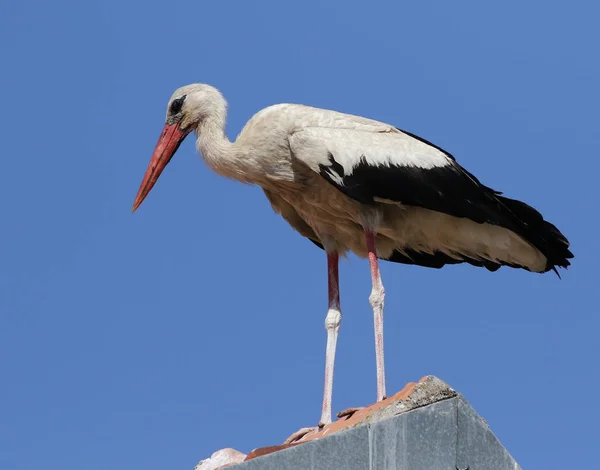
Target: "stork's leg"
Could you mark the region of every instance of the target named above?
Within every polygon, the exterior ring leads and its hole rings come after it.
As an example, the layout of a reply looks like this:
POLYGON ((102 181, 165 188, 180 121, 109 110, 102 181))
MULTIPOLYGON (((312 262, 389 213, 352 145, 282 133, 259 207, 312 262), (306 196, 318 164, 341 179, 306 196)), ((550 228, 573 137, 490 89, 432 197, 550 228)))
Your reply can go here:
POLYGON ((375 342, 376 356, 377 390, 377 401, 383 400, 386 396, 384 360, 383 331, 383 315, 385 291, 381 279, 375 244, 375 233, 370 230, 365 230, 365 234, 372 279, 372 290, 369 299, 371 305, 373 309, 374 317, 375 342))
POLYGON ((331 410, 333 379, 334 365, 337 339, 341 321, 341 315, 339 289, 339 282, 338 271, 339 255, 337 251, 327 253, 328 279, 329 306, 325 322, 325 326, 327 333, 326 360, 325 371, 325 381, 323 398, 322 413, 319 425, 321 427, 330 423, 332 414, 331 410))
MULTIPOLYGON (((336 348, 338 335, 341 322, 341 315, 339 289, 339 280, 338 273, 339 255, 337 251, 327 251, 328 285, 329 306, 325 322, 327 337, 325 375, 325 381, 323 399, 322 414, 318 427, 321 428, 326 425, 331 423, 331 418, 332 414, 331 409, 334 365, 336 348)), ((296 432, 286 439, 285 444, 296 442, 303 438, 306 435, 319 429, 314 427, 308 428, 303 428, 296 432)))

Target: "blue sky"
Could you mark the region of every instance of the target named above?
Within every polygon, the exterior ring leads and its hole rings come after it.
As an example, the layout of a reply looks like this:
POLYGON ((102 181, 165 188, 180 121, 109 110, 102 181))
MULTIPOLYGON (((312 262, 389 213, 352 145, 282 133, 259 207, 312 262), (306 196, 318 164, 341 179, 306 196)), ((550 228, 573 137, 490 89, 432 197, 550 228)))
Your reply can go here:
MULTIPOLYGON (((524 468, 589 468, 596 461, 598 409, 594 393, 600 387, 598 275, 598 123, 600 68, 597 58, 599 6, 594 2, 508 1, 493 4, 475 1, 367 2, 362 1, 150 2, 37 2, 2 2, 0 13, 2 171, 0 175, 3 226, 0 238, 0 466, 3 470, 56 469, 190 469, 200 459, 225 446, 244 451, 281 442, 289 433, 319 420, 324 368, 326 295, 326 256, 274 214, 260 189, 225 180, 210 172, 195 152, 192 137, 185 142, 140 210, 132 216, 129 210, 163 123, 167 100, 175 88, 198 80, 219 87, 231 104, 227 134, 233 139, 255 111, 278 102, 298 102, 367 116, 396 124, 445 148, 487 185, 534 205, 570 238, 576 259, 563 278, 505 269, 492 273, 465 265, 436 270, 384 263, 382 273, 387 292, 385 326, 387 379, 390 394, 426 374, 435 374, 463 393, 524 468)), ((373 402, 376 390, 369 270, 366 262, 352 257, 341 265, 342 322, 334 383, 334 411, 373 402)))

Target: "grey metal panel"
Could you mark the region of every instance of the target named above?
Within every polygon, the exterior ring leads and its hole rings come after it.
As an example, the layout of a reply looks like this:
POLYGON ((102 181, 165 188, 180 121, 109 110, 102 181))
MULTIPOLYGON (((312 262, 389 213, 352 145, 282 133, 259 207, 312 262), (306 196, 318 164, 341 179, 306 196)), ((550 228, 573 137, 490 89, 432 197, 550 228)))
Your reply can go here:
POLYGON ((457 431, 457 399, 453 398, 402 414, 394 418, 378 422, 371 425, 371 470, 455 470, 457 431))
POLYGON ((458 396, 458 425, 457 470, 463 470, 468 468, 472 470, 522 470, 519 466, 480 417, 463 397, 458 396))

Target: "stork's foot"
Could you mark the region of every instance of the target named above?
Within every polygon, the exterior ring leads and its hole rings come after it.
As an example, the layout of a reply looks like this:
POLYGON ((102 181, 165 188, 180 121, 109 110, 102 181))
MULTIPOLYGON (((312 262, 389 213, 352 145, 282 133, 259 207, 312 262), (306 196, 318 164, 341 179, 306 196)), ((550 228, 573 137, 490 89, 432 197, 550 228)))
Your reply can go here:
MULTIPOLYGON (((291 435, 284 441, 284 444, 291 444, 299 441, 308 434, 321 431, 326 425, 320 422, 318 426, 312 427, 308 427, 302 428, 291 435)), ((364 407, 352 407, 339 412, 336 416, 339 419, 343 418, 348 419, 350 418, 357 412, 364 409, 364 407)))
POLYGON ((318 431, 321 428, 318 426, 316 427, 306 427, 302 428, 291 435, 284 441, 284 444, 291 444, 298 441, 303 437, 309 433, 318 431))
POLYGON ((349 418, 357 412, 365 408, 363 407, 351 407, 353 408, 348 408, 339 412, 336 416, 339 418, 345 418, 343 417, 349 418))

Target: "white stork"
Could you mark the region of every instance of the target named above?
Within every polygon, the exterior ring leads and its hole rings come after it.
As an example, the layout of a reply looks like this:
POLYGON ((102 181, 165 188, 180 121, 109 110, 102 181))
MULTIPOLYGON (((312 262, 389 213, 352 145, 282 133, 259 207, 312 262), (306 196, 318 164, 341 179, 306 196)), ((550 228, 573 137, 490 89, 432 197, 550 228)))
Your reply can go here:
POLYGON ((357 116, 295 104, 279 104, 262 109, 246 125, 234 143, 225 137, 227 103, 218 89, 205 84, 192 84, 176 90, 168 104, 165 124, 134 202, 133 212, 139 207, 186 136, 194 130, 197 136, 197 149, 211 168, 225 177, 261 186, 274 209, 298 232, 327 253, 329 306, 325 321, 327 334, 325 383, 320 427, 331 422, 331 404, 335 350, 341 319, 338 277, 338 258, 348 251, 369 259, 373 287, 369 299, 374 315, 378 402, 386 396, 384 365, 383 330, 384 291, 377 259, 435 268, 464 262, 494 271, 504 265, 540 273, 570 266, 569 242, 554 225, 544 220, 541 214, 523 202, 507 198, 482 184, 447 152, 423 139, 385 123, 357 116))

